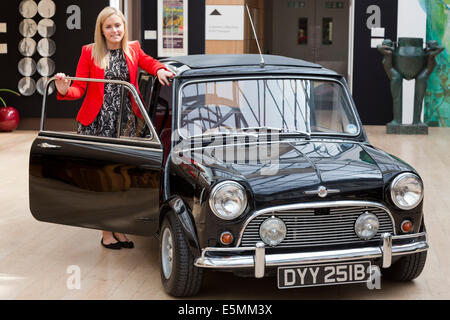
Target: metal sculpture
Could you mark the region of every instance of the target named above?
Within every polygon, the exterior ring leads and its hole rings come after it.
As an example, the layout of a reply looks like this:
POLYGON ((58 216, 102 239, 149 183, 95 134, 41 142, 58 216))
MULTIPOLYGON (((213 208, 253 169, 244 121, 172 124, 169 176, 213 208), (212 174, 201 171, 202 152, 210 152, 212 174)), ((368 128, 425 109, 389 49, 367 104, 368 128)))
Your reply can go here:
POLYGON ((436 56, 442 52, 444 48, 440 46, 437 41, 428 41, 424 50, 423 47, 423 38, 400 38, 396 47, 394 42, 388 39, 383 41, 377 48, 384 56, 383 62, 384 68, 391 82, 391 91, 393 99, 393 121, 387 124, 387 133, 414 134, 428 134, 428 126, 424 123, 420 121, 421 114, 429 77, 437 65, 436 60, 436 56), (412 125, 402 125, 402 99, 403 79, 410 80, 415 79, 414 112, 412 125))

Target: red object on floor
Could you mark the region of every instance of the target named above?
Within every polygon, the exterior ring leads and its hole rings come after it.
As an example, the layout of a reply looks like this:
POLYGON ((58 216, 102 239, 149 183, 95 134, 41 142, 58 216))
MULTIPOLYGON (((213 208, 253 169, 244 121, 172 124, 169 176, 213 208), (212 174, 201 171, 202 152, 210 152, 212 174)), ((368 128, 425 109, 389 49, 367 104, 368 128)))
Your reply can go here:
POLYGON ((0 132, 6 132, 15 130, 18 127, 20 118, 17 109, 13 108, 15 107, 0 107, 0 132))

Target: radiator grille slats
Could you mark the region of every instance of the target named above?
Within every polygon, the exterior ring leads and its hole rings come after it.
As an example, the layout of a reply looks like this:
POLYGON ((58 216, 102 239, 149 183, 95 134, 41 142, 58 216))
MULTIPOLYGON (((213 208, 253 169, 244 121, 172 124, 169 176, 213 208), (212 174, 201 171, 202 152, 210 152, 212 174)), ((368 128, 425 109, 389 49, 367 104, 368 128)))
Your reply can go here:
POLYGON ((261 241, 259 234, 259 229, 262 222, 271 217, 274 216, 284 221, 287 228, 287 235, 283 242, 277 246, 277 248, 290 247, 304 247, 330 245, 345 244, 354 244, 367 242, 358 237, 354 230, 354 225, 358 217, 365 212, 369 212, 377 216, 380 223, 380 227, 376 235, 371 241, 380 241, 382 234, 388 232, 394 234, 394 228, 391 218, 387 212, 380 208, 376 207, 361 207, 349 206, 343 207, 329 208, 330 213, 326 215, 314 215, 314 209, 299 209, 286 211, 286 210, 263 214, 253 219, 247 226, 243 233, 240 246, 255 246, 258 241, 261 241))

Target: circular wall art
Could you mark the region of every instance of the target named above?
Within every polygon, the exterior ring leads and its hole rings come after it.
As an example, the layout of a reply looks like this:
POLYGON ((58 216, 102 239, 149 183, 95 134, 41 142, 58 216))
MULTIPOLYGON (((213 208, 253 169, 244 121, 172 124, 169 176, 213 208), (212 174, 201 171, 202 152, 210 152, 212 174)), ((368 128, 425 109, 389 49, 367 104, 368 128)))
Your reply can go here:
POLYGON ((37 25, 35 21, 31 19, 26 19, 22 20, 19 26, 19 30, 20 34, 24 37, 32 37, 36 34, 37 30, 37 25))
MULTIPOLYGON (((42 95, 44 95, 45 89, 45 87, 49 79, 48 77, 43 77, 39 79, 36 86, 37 87, 37 91, 42 95)), ((52 94, 53 93, 55 88, 54 86, 54 82, 52 82, 49 86, 48 91, 48 95, 52 94)))
POLYGON ((53 55, 56 51, 56 45, 54 41, 48 38, 44 38, 39 41, 37 46, 37 50, 42 57, 49 57, 53 55))
POLYGON ((49 37, 53 36, 56 30, 56 26, 54 22, 52 20, 48 19, 42 19, 38 24, 37 30, 38 30, 39 35, 40 35, 45 38, 45 37, 49 37))
POLYGON ((50 18, 54 16, 56 10, 56 6, 54 2, 51 0, 41 0, 38 5, 38 11, 41 16, 45 18, 50 18))
POLYGON ((47 77, 55 73, 55 65, 54 61, 49 58, 42 58, 38 61, 37 65, 37 69, 38 73, 42 76, 47 77))
POLYGON ((38 5, 32 0, 24 0, 20 2, 19 7, 19 11, 21 15, 25 18, 31 18, 35 16, 38 11, 38 5))
POLYGON ((20 93, 21 94, 25 96, 29 96, 33 95, 36 90, 36 84, 34 80, 31 78, 29 77, 25 77, 21 79, 18 84, 18 89, 20 93))
POLYGON ((19 43, 18 49, 21 54, 26 57, 31 57, 36 51, 36 43, 34 39, 30 38, 23 38, 19 43))
POLYGON ((22 76, 29 77, 33 75, 36 71, 36 64, 33 59, 32 59, 28 57, 21 59, 18 64, 18 69, 22 76))

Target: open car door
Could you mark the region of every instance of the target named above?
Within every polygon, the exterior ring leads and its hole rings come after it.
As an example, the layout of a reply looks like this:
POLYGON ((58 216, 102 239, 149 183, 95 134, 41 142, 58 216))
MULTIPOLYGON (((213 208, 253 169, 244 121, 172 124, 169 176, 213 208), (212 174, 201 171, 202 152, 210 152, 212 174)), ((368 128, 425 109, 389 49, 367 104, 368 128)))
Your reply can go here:
POLYGON ((45 131, 46 100, 48 87, 55 77, 48 82, 44 96, 41 129, 31 148, 29 168, 29 196, 31 213, 37 220, 61 224, 139 235, 153 235, 158 230, 161 171, 163 152, 161 144, 135 87, 126 82, 110 80, 66 78, 70 80, 93 82, 106 82, 118 84, 134 98, 144 118, 138 120, 136 134, 132 136, 121 136, 121 120, 119 120, 118 136, 113 138, 79 135, 75 133, 45 131))

